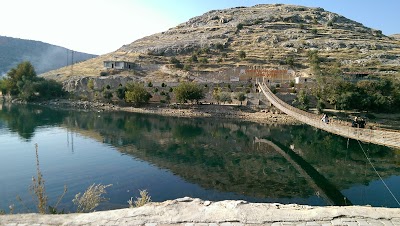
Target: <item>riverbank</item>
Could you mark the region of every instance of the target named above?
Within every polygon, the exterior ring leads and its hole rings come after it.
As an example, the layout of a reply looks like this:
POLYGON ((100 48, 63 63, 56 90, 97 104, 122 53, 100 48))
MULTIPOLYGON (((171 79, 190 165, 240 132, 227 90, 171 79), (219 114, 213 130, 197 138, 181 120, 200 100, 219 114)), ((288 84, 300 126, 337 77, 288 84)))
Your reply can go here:
POLYGON ((102 111, 121 111, 148 114, 154 114, 166 116, 192 118, 217 118, 236 119, 238 120, 255 122, 265 124, 296 124, 301 123, 292 117, 280 112, 277 110, 269 110, 265 109, 261 110, 255 110, 245 106, 229 105, 217 105, 205 104, 197 105, 175 104, 171 105, 165 104, 149 104, 142 107, 122 106, 98 102, 82 101, 60 100, 54 100, 52 101, 40 103, 40 105, 45 105, 57 108, 69 108, 85 110, 102 111))
POLYGON ((203 226, 207 225, 211 226, 222 225, 226 226, 241 225, 347 225, 400 225, 400 210, 395 208, 388 208, 361 206, 353 206, 339 207, 335 206, 319 207, 292 204, 286 205, 274 203, 248 203, 244 201, 227 200, 218 202, 204 201, 199 199, 187 198, 176 199, 158 203, 150 203, 142 207, 105 211, 83 214, 48 215, 32 214, 28 214, 6 215, 0 216, 0 225, 69 225, 73 226, 84 225, 146 225, 150 226, 161 225, 188 225, 203 226))

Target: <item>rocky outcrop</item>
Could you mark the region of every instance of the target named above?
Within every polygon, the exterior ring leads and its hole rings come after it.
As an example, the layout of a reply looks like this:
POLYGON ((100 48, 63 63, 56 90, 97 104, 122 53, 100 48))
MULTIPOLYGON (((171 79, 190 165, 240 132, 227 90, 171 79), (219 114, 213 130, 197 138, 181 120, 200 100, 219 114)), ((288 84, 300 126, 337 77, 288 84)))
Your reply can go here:
MULTIPOLYGON (((391 71, 397 70, 400 52, 400 42, 393 37, 387 37, 380 31, 363 26, 362 24, 321 8, 312 8, 300 6, 278 4, 258 5, 251 7, 240 7, 221 10, 214 10, 193 18, 188 21, 166 31, 142 38, 120 48, 112 53, 98 57, 97 59, 74 67, 74 74, 98 76, 104 60, 116 59, 134 62, 141 67, 140 71, 143 80, 161 81, 166 78, 173 77, 183 77, 178 73, 183 68, 174 68, 167 72, 161 70, 163 65, 169 65, 171 57, 176 57, 183 65, 188 66, 184 69, 192 76, 200 76, 206 73, 219 71, 223 68, 231 68, 239 65, 258 66, 273 68, 289 68, 285 63, 286 58, 290 56, 294 58, 296 70, 302 70, 310 66, 307 53, 311 50, 317 50, 328 66, 334 62, 342 63, 342 69, 347 70, 391 71), (357 62, 379 54, 385 54, 385 58, 374 58, 365 63, 357 62), (237 54, 242 50, 248 56, 242 60, 237 54), (191 59, 194 54, 200 61, 191 59), (152 65, 151 70, 147 70, 148 65, 152 65)), ((59 70, 45 75, 63 74, 67 75, 68 70, 59 70)))

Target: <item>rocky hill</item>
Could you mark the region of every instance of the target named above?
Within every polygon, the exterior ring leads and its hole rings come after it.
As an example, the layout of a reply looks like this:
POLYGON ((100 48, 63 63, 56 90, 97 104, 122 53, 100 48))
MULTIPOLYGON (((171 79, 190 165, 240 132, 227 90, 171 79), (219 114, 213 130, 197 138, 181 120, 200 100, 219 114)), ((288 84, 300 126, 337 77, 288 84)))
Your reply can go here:
MULTIPOLYGON (((72 63, 72 50, 42 42, 8 37, 0 36, 0 76, 6 73, 22 61, 30 61, 34 66, 37 73, 42 73, 63 67, 72 63)), ((79 62, 98 56, 96 55, 84 53, 74 51, 73 62, 79 62)))
POLYGON ((365 70, 383 73, 398 73, 400 61, 400 41, 394 38, 383 35, 381 31, 369 28, 335 13, 329 12, 321 8, 312 8, 290 5, 275 4, 271 5, 258 5, 251 7, 241 7, 211 11, 190 20, 166 31, 143 38, 123 46, 114 52, 74 65, 73 70, 66 68, 46 73, 45 76, 63 81, 83 76, 99 76, 101 71, 104 71, 103 60, 114 60, 134 62, 136 66, 134 70, 112 73, 148 81, 166 81, 173 82, 185 80, 199 80, 207 74, 213 73, 218 77, 218 72, 241 65, 254 66, 262 66, 268 68, 293 68, 296 72, 310 75, 308 55, 310 50, 317 50, 319 55, 323 60, 323 67, 332 67, 336 64, 341 70, 354 71, 365 70), (171 57, 176 58, 181 64, 171 64, 171 57), (245 53, 246 57, 239 57, 240 52, 245 53), (291 63, 286 59, 292 59, 291 63))

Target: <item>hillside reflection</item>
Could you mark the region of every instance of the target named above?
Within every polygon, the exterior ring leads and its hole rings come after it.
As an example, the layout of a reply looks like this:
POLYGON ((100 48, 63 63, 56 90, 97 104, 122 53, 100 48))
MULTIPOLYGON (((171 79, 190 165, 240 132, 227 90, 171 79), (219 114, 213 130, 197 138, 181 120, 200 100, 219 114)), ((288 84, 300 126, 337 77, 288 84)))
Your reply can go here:
MULTIPOLYGON (((271 139, 277 142, 283 149, 288 150, 291 146, 294 152, 303 162, 301 167, 312 167, 319 175, 313 179, 324 180, 334 192, 337 198, 343 199, 339 191, 357 184, 366 184, 378 178, 371 168, 367 165, 367 161, 357 142, 329 134, 304 125, 269 126, 253 123, 216 119, 191 119, 167 117, 119 112, 88 112, 53 110, 37 106, 9 106, 0 111, 0 125, 5 124, 24 139, 31 139, 37 127, 49 125, 59 125, 114 146, 122 153, 148 162, 156 166, 170 171, 189 182, 197 184, 207 189, 229 192, 260 198, 307 198, 315 195, 317 191, 292 163, 269 145, 256 143, 254 138, 271 139)), ((381 146, 362 144, 383 178, 400 174, 399 158, 393 150, 381 146)))

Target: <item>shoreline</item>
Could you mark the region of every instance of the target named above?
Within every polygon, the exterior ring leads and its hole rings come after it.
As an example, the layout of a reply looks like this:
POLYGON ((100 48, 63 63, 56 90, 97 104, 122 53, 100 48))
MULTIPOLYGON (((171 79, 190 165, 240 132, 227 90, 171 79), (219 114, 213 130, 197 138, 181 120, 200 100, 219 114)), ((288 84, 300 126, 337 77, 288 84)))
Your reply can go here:
POLYGON ((167 225, 214 226, 259 225, 356 225, 400 225, 400 212, 398 208, 371 207, 369 206, 327 206, 323 207, 293 204, 265 203, 251 203, 241 200, 207 201, 195 198, 186 197, 178 199, 161 202, 153 202, 137 208, 129 208, 88 213, 78 213, 54 215, 26 214, 4 215, 0 216, 0 225, 112 225, 144 225, 148 226, 167 225))
POLYGON ((292 117, 278 111, 260 110, 254 110, 246 106, 230 105, 195 104, 191 105, 183 104, 148 104, 141 107, 125 106, 121 106, 114 104, 110 104, 99 102, 82 101, 60 100, 53 100, 45 102, 37 103, 37 105, 46 106, 57 108, 63 108, 79 110, 108 111, 119 111, 136 113, 151 114, 172 117, 195 118, 202 118, 233 119, 264 124, 286 124, 290 125, 297 124, 303 124, 292 117))

